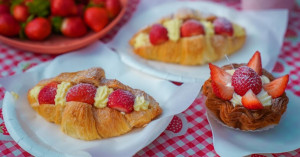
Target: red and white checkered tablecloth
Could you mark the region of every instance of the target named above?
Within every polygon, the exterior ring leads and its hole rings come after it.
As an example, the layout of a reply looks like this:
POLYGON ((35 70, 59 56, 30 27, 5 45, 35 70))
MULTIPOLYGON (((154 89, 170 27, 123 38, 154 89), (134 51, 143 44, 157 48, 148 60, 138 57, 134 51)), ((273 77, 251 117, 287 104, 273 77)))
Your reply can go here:
MULTIPOLYGON (((135 156, 178 156, 179 154, 182 156, 218 156, 214 149, 212 141, 212 133, 207 119, 205 115, 206 111, 204 105, 202 96, 200 95, 186 111, 175 116, 167 128, 159 137, 146 147, 139 151, 135 156)), ((298 4, 290 13, 289 22, 283 46, 275 67, 274 67, 273 72, 275 76, 282 76, 283 74, 290 73, 290 80, 287 89, 291 91, 296 95, 300 97, 300 6, 299 8, 300 0, 297 0, 298 4)), ((0 77, 9 76, 27 69, 42 62, 49 61, 56 57, 55 55, 48 55, 29 53, 0 43, 0 77)), ((17 143, 12 140, 7 132, 3 121, 1 105, 0 106, 0 140, 0 156, 32 156, 22 149, 17 143)), ((101 41, 105 42, 109 41, 116 33, 122 25, 128 21, 141 0, 129 0, 129 6, 125 15, 115 28, 112 29, 101 41)), ((289 157, 296 156, 300 156, 300 149, 289 152, 277 154, 266 154, 260 155, 256 154, 250 155, 254 157, 259 156, 289 157)), ((215 2, 223 4, 240 10, 240 0, 228 0, 224 1, 220 0, 214 0, 215 2)), ((3 99, 5 90, 0 84, 0 101, 3 99)))

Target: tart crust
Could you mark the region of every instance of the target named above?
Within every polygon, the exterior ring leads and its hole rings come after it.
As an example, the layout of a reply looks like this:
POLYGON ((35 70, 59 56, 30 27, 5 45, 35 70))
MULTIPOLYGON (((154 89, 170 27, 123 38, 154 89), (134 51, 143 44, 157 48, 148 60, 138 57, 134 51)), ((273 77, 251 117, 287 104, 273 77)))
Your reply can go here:
MULTIPOLYGON (((218 119, 226 125, 235 128, 246 131, 251 130, 256 130, 270 125, 274 125, 278 124, 282 116, 286 110, 289 100, 285 93, 279 97, 271 100, 272 104, 269 106, 265 106, 264 109, 258 110, 251 110, 247 109, 241 105, 237 105, 234 107, 230 101, 226 101, 221 99, 216 96, 212 90, 211 83, 211 78, 209 78, 202 87, 202 92, 207 98, 205 103, 208 110, 212 112, 218 119)), ((269 81, 276 79, 270 73, 263 69, 263 74, 271 80, 269 81)), ((231 65, 226 65, 221 68, 227 70, 233 69, 231 65)), ((246 64, 232 64, 235 69, 246 64)))

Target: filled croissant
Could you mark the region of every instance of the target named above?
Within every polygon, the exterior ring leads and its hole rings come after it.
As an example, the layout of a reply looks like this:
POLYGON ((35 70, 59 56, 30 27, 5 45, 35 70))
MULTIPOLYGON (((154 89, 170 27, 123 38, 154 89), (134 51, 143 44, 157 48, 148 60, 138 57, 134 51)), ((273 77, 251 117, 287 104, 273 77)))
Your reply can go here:
POLYGON ((146 59, 155 60, 163 62, 187 65, 199 65, 223 59, 225 55, 229 55, 237 51, 242 48, 246 40, 246 32, 244 28, 230 21, 225 18, 212 15, 206 15, 192 9, 185 9, 177 12, 177 13, 162 19, 156 23, 141 30, 134 35, 129 42, 132 47, 134 53, 146 59))
POLYGON ((84 140, 92 140, 112 137, 121 135, 126 133, 137 127, 143 127, 162 113, 162 110, 157 102, 148 94, 140 90, 129 87, 116 80, 112 80, 106 79, 104 70, 100 68, 92 68, 86 70, 69 73, 63 73, 53 78, 41 81, 34 87, 28 91, 28 99, 29 103, 34 110, 47 120, 61 125, 61 130, 66 134, 72 137, 84 140))

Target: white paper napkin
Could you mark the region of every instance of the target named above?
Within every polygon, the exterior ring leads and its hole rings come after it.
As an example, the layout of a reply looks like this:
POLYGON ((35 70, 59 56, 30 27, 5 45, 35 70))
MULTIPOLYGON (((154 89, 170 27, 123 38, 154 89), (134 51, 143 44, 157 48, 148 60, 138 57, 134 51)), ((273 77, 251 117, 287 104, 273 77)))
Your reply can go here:
POLYGON ((10 77, 0 79, 0 83, 5 87, 7 91, 13 91, 20 95, 19 99, 15 100, 9 92, 6 92, 3 104, 3 111, 5 123, 10 134, 15 141, 24 149, 35 156, 127 156, 131 156, 139 150, 146 146, 161 134, 165 130, 173 115, 184 111, 193 101, 196 97, 200 89, 201 84, 186 83, 181 86, 177 86, 167 81, 152 77, 129 68, 121 62, 119 56, 98 41, 90 46, 73 53, 62 55, 50 62, 45 63, 33 68, 28 72, 10 77), (153 96, 159 103, 163 110, 163 114, 157 119, 153 121, 143 129, 136 129, 129 133, 118 137, 101 140, 89 141, 90 142, 74 139, 62 133, 59 126, 48 122, 36 113, 29 105, 27 101, 27 91, 42 79, 53 77, 62 72, 70 72, 87 69, 96 66, 102 67, 105 70, 107 79, 117 79, 123 83, 132 87, 143 90, 153 96))
MULTIPOLYGON (((247 12, 238 11, 215 3, 204 1, 171 1, 163 2, 159 0, 142 0, 135 13, 128 23, 123 26, 111 42, 108 43, 108 46, 115 48, 120 55, 123 62, 132 67, 141 71, 164 79, 182 82, 199 82, 203 83, 209 76, 209 69, 207 64, 200 66, 185 66, 154 61, 144 59, 133 53, 131 48, 128 42, 137 31, 145 27, 154 23, 163 17, 171 14, 182 8, 192 8, 205 13, 211 13, 223 17, 225 17, 242 26, 246 29, 247 35, 246 43, 243 48, 229 57, 231 63, 246 63, 257 49, 261 52, 263 67, 268 70, 271 71, 276 62, 282 44, 285 31, 287 26, 288 16, 288 10, 278 10, 247 12)), ((213 63, 219 66, 222 66, 229 63, 226 59, 223 59, 213 63)))

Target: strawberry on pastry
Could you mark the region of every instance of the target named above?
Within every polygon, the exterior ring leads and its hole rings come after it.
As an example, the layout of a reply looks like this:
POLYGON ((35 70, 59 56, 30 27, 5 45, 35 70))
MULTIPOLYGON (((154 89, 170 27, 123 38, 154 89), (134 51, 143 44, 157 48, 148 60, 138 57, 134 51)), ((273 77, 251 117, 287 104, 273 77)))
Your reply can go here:
POLYGON ((68 92, 67 91, 66 100, 67 102, 71 101, 75 101, 87 103, 92 105, 93 103, 94 105, 94 99, 97 89, 95 86, 87 83, 80 83, 70 88, 68 92))
POLYGON ((38 95, 38 98, 39 104, 55 104, 55 97, 58 83, 54 82, 52 82, 48 84, 42 88, 38 95))
POLYGON ((119 90, 115 90, 113 93, 112 92, 108 98, 108 107, 118 110, 122 112, 128 113, 134 110, 133 109, 133 108, 135 97, 133 94, 128 91, 123 90, 121 89, 117 89, 119 90))
POLYGON ((249 67, 252 69, 260 76, 262 75, 262 69, 261 56, 259 51, 256 51, 252 57, 249 61, 247 65, 249 67))
POLYGON ((283 76, 274 80, 271 82, 267 84, 266 83, 263 87, 265 91, 266 90, 268 94, 272 96, 272 98, 276 98, 280 96, 285 92, 285 87, 286 89, 289 79, 289 75, 284 75, 286 76, 283 76))
POLYGON ((189 37, 202 34, 206 34, 205 33, 204 27, 199 21, 191 19, 186 21, 182 24, 182 25, 180 29, 181 31, 181 36, 184 37, 189 37))
POLYGON ((169 40, 168 36, 168 32, 166 28, 162 25, 160 24, 154 24, 151 28, 149 35, 150 41, 153 45, 158 45, 163 43, 169 40))
POLYGON ((248 109, 255 110, 262 109, 264 108, 260 101, 252 91, 251 88, 242 98, 241 100, 244 107, 248 109))
POLYGON ((216 34, 223 35, 232 36, 233 34, 233 26, 231 22, 225 18, 220 17, 218 18, 216 20, 215 19, 213 23, 214 27, 214 30, 216 34))

